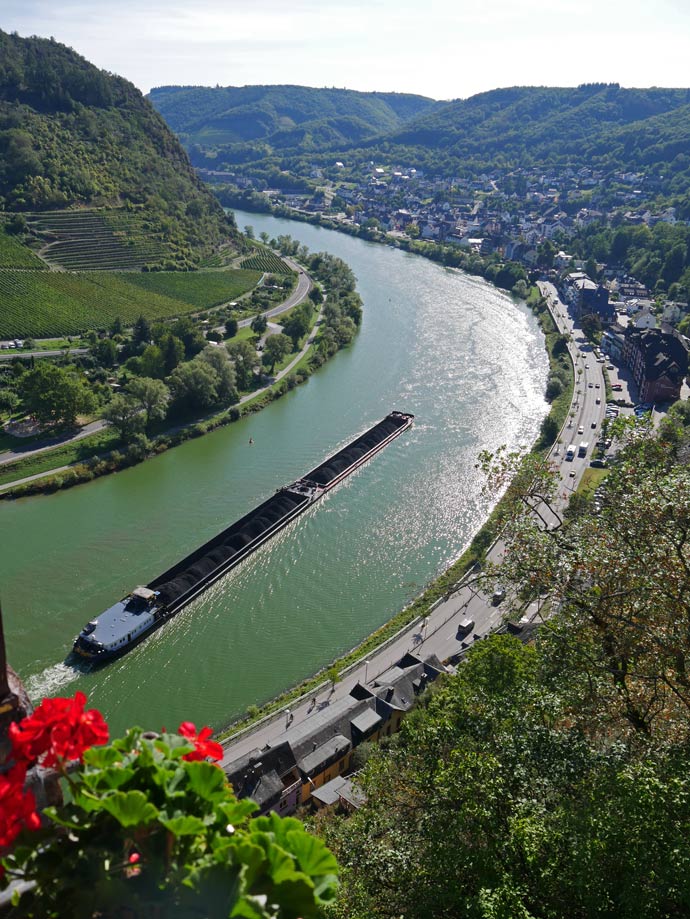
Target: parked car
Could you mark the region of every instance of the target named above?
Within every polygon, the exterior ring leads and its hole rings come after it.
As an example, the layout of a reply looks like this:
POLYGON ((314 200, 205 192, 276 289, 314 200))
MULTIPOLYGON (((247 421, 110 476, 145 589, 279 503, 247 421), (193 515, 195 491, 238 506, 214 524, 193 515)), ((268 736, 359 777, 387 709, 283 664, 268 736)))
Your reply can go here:
POLYGON ((506 594, 505 588, 502 586, 497 586, 492 596, 492 604, 496 606, 500 604, 505 598, 506 594))

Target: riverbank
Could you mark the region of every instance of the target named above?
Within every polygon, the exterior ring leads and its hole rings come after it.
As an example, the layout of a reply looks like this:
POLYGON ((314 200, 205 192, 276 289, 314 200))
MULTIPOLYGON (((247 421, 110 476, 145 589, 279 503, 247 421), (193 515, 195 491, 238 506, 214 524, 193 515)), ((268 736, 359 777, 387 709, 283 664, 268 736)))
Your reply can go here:
MULTIPOLYGON (((318 214, 311 214, 294 210, 283 205, 275 206, 266 200, 266 210, 254 212, 258 214, 269 214, 275 217, 308 224, 367 241, 390 246, 427 258, 446 267, 459 268, 471 275, 484 278, 502 290, 508 290, 523 298, 526 294, 526 285, 524 292, 513 290, 521 281, 527 283, 527 275, 521 263, 501 258, 496 252, 489 256, 482 256, 477 252, 454 245, 445 245, 427 240, 410 238, 404 235, 392 234, 372 228, 357 225, 318 214)), ((251 212, 250 204, 239 199, 236 205, 222 203, 227 210, 241 209, 251 212)))
MULTIPOLYGON (((117 443, 111 430, 105 429, 80 440, 78 446, 67 444, 54 451, 46 451, 8 465, 0 474, 0 500, 54 492, 72 487, 138 464, 185 442, 237 421, 248 414, 255 413, 305 381, 341 348, 350 343, 330 327, 334 321, 330 314, 324 323, 324 307, 327 302, 337 307, 338 297, 335 275, 330 276, 322 260, 314 275, 326 285, 326 298, 321 294, 322 306, 310 323, 302 348, 297 354, 288 356, 271 382, 243 396, 236 404, 157 433, 152 439, 139 439, 133 444, 117 443), (57 454, 65 461, 57 466, 49 459, 57 454), (101 448, 105 441, 111 446, 115 440, 116 448, 103 452, 101 448)), ((295 265, 300 272, 301 298, 289 297, 287 303, 266 312, 267 318, 272 318, 302 302, 315 285, 311 276, 295 265)), ((359 324, 358 320, 352 327, 353 336, 359 324)), ((361 304, 361 299, 355 293, 356 303, 361 304)))

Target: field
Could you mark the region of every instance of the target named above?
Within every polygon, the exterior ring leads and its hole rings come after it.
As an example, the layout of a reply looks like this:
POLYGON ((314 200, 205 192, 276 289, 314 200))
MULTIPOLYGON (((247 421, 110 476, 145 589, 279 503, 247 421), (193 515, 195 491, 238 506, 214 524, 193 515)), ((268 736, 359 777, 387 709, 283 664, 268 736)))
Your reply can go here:
POLYGON ((30 249, 25 246, 14 237, 6 233, 0 224, 0 268, 15 268, 44 269, 47 267, 30 249))
POLYGON ((220 271, 176 272, 131 274, 126 275, 127 282, 147 291, 164 295, 183 302, 199 310, 206 309, 213 306, 235 300, 238 296, 255 287, 260 278, 259 272, 244 269, 220 271))
POLYGON ((0 339, 49 337, 78 334, 87 330, 107 327, 118 316, 125 325, 132 324, 141 314, 150 319, 161 319, 181 315, 210 307, 252 289, 258 278, 256 273, 244 270, 220 272, 166 273, 146 274, 103 272, 86 272, 80 273, 19 271, 0 268, 0 339))
POLYGON ((263 250, 253 254, 242 260, 241 267, 247 269, 276 274, 289 274, 293 271, 281 258, 269 250, 263 250))
POLYGON ((46 244, 41 255, 51 264, 74 271, 94 269, 104 270, 123 269, 140 269, 146 264, 159 262, 167 253, 168 248, 157 233, 148 227, 143 216, 123 210, 90 210, 84 209, 25 214, 30 229, 42 238, 46 244))

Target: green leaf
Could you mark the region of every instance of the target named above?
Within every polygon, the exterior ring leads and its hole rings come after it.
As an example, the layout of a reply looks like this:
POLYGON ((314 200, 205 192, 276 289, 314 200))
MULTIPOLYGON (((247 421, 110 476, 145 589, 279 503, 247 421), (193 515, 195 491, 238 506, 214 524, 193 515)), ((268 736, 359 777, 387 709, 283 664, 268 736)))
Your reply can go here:
POLYGON ((43 814, 49 818, 53 822, 63 827, 70 829, 79 830, 83 829, 82 825, 74 819, 70 819, 65 815, 61 813, 55 807, 51 806, 44 809, 43 814))
POLYGON ((229 916, 244 919, 270 919, 275 915, 274 911, 268 912, 266 908, 266 902, 265 897, 247 896, 243 896, 237 902, 229 916))
POLYGON ((249 798, 224 803, 219 806, 220 811, 222 812, 228 823, 236 827, 244 823, 247 817, 259 809, 258 805, 249 798))
POLYGON ((122 752, 112 746, 100 746, 98 747, 92 747, 85 751, 84 756, 84 762, 87 767, 92 767, 95 769, 101 769, 106 768, 122 761, 122 752))
POLYGON ((98 772, 91 772, 84 775, 84 784, 93 791, 101 790, 102 791, 112 790, 120 787, 130 781, 136 773, 133 767, 123 767, 119 765, 114 768, 106 768, 98 772))
POLYGON ((286 835, 289 850, 294 854, 302 871, 312 877, 319 877, 325 875, 338 875, 338 864, 334 856, 320 839, 310 835, 303 829, 297 830, 293 829, 288 831, 286 835))
POLYGON ((186 770, 189 777, 189 788, 201 797, 209 801, 213 801, 225 796, 227 792, 225 773, 217 766, 203 761, 201 762, 190 762, 186 764, 186 770))
POLYGON ((133 826, 152 822, 158 815, 158 810, 153 804, 149 802, 146 795, 140 791, 131 791, 126 793, 120 792, 105 798, 101 802, 102 808, 107 811, 123 826, 133 826))
POLYGON ((160 819, 160 823, 176 836, 191 835, 196 835, 205 832, 206 827, 203 821, 197 817, 189 815, 181 815, 167 819, 160 819))

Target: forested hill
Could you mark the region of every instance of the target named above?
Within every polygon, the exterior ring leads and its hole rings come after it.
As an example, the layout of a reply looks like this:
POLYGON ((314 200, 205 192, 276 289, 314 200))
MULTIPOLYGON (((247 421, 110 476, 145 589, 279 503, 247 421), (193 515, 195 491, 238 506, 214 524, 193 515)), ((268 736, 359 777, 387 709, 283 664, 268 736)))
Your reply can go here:
POLYGON ((590 165, 615 165, 636 170, 656 161, 671 162, 679 155, 687 158, 690 129, 690 89, 626 89, 614 84, 586 84, 576 88, 518 87, 495 90, 452 102, 420 115, 372 144, 385 140, 389 153, 397 148, 418 148, 437 156, 488 165, 528 166, 535 163, 565 161, 590 165))
POLYGON ((217 87, 170 86, 154 88, 149 95, 151 101, 184 143, 218 147, 237 144, 260 145, 263 151, 294 149, 307 150, 336 145, 349 145, 378 134, 395 130, 411 118, 436 107, 438 103, 423 96, 394 93, 360 92, 343 89, 278 85, 272 86, 217 87))
POLYGON ((11 212, 60 209, 74 205, 117 205, 140 206, 144 214, 180 250, 196 252, 212 247, 233 231, 219 206, 198 180, 179 141, 140 91, 125 79, 100 70, 73 51, 51 39, 25 38, 0 31, 0 207, 11 212))

